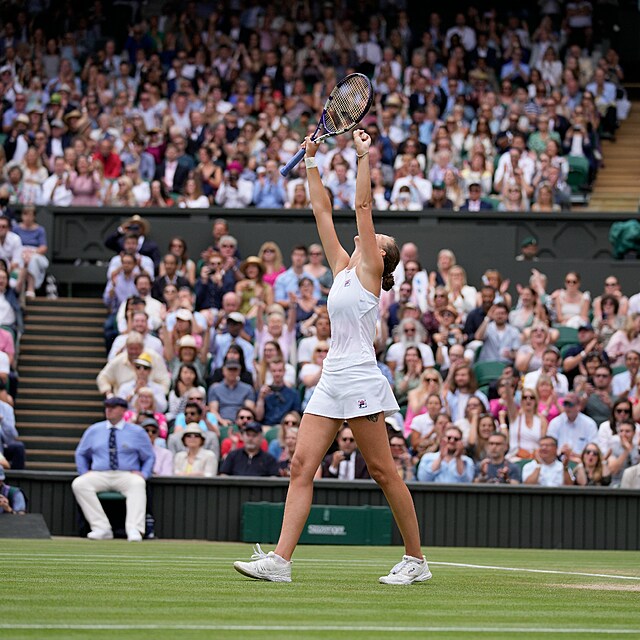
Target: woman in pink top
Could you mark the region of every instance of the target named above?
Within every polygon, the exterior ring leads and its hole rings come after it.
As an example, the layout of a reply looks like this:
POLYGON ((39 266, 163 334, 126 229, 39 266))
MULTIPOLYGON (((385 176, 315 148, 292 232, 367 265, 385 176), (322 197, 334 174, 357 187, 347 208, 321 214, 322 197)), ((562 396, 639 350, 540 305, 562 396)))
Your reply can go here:
POLYGON ((273 287, 277 277, 286 270, 283 265, 283 260, 281 250, 275 242, 268 241, 263 243, 259 250, 258 255, 265 267, 265 272, 261 279, 272 287, 273 287))
POLYGON ((97 174, 94 169, 92 164, 86 156, 80 156, 76 163, 76 172, 71 175, 68 180, 67 187, 73 193, 72 206, 100 206, 99 196, 101 184, 97 174))

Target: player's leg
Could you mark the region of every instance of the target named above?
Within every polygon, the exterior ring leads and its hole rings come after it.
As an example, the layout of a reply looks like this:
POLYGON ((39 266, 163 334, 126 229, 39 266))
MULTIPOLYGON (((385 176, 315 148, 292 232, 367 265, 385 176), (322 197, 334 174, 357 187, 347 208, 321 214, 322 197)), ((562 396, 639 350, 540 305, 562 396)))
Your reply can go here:
POLYGON ((405 544, 406 554, 401 562, 396 565, 388 575, 380 578, 380 582, 387 584, 410 584, 427 580, 432 577, 421 549, 419 529, 413 499, 404 481, 398 474, 390 449, 383 412, 369 416, 349 419, 349 425, 367 465, 371 477, 379 484, 387 499, 405 544))
POLYGON ((283 523, 279 540, 275 552, 264 553, 257 544, 251 562, 234 561, 234 568, 242 574, 255 579, 277 582, 291 582, 291 557, 296 546, 309 513, 312 500, 314 476, 327 450, 335 438, 342 421, 309 414, 305 414, 302 419, 298 435, 294 456, 291 463, 290 482, 285 507, 283 523))
POLYGON ((290 560, 310 511, 313 493, 313 479, 328 449, 334 440, 343 421, 310 414, 304 414, 299 431, 294 456, 291 463, 290 482, 286 500, 283 524, 280 536, 275 552, 286 560, 290 560))

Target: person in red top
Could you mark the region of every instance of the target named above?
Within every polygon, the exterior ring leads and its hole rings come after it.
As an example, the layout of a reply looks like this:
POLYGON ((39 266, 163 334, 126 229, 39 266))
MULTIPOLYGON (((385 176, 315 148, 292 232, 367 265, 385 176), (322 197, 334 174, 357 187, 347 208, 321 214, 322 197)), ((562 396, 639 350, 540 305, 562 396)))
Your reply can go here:
MULTIPOLYGON (((222 460, 233 450, 244 448, 244 442, 242 438, 241 432, 246 424, 255 421, 255 416, 252 410, 245 408, 240 408, 237 413, 234 423, 228 430, 228 436, 222 440, 220 447, 220 459, 222 460)), ((261 450, 268 451, 268 442, 263 438, 261 445, 261 450)))
POLYGON ((112 140, 108 138, 105 138, 99 142, 97 151, 94 152, 92 158, 95 162, 99 162, 103 165, 104 171, 104 178, 111 180, 118 178, 122 172, 122 162, 119 155, 113 152, 113 144, 112 140))

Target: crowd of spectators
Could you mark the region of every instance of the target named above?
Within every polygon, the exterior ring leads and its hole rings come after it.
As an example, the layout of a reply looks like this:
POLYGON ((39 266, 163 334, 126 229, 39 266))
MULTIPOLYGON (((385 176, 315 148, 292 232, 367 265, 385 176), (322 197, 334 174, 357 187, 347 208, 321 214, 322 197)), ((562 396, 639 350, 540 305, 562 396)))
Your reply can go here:
MULTIPOLYGON (((160 13, 152 13, 140 2, 116 3, 109 10, 98 0, 88 3, 31 3, 4 16, 0 38, 0 84, 3 146, 0 158, 0 207, 25 203, 61 206, 186 207, 308 207, 302 164, 285 181, 277 169, 295 154, 304 135, 312 130, 324 100, 339 78, 355 70, 369 75, 375 88, 375 102, 363 125, 374 141, 370 155, 376 207, 382 210, 454 209, 475 211, 481 209, 552 211, 570 206, 572 189, 588 187, 602 162, 601 138, 612 138, 628 107, 618 55, 608 44, 611 33, 591 2, 543 3, 540 13, 483 11, 470 7, 450 17, 433 11, 424 22, 413 20, 402 1, 380 10, 366 3, 351 8, 346 2, 236 3, 231 9, 214 2, 165 3, 160 13)), ((347 136, 324 143, 317 157, 323 178, 331 191, 336 209, 353 207, 355 153, 347 136)))
MULTIPOLYGON (((33 295, 46 271, 46 241, 28 205, 154 207, 308 207, 304 163, 285 181, 277 171, 297 150, 336 81, 352 70, 368 74, 376 88, 375 102, 363 125, 374 141, 370 151, 373 194, 378 210, 445 208, 554 211, 570 205, 570 169, 581 164, 590 183, 602 161, 600 140, 613 137, 626 105, 617 53, 597 40, 592 5, 587 1, 564 6, 548 3, 530 25, 524 15, 467 9, 448 22, 435 11, 424 25, 414 24, 400 2, 384 14, 350 9, 343 2, 299 3, 287 8, 254 1, 232 11, 205 3, 167 4, 160 15, 144 15, 137 3, 117 4, 128 17, 111 24, 99 0, 75 11, 39 12, 36 2, 5 18, 0 45, 3 143, 0 155, 0 241, 6 266, 0 261, 0 309, 19 336, 21 315, 16 292, 33 295), (11 219, 15 204, 23 208, 21 222, 11 219)), ((568 273, 563 287, 549 292, 544 274, 537 272, 510 297, 508 279, 488 270, 476 289, 451 251, 441 250, 433 273, 420 264, 417 246, 404 245, 393 292, 382 297, 378 344, 379 359, 402 409, 387 422, 399 473, 408 481, 622 484, 623 472, 639 462, 640 293, 627 300, 613 276, 606 277, 603 294, 592 300, 575 273, 568 273)), ((287 475, 301 415, 319 378, 332 331, 325 305, 332 279, 319 245, 294 247, 288 258, 267 238, 256 255, 241 259, 238 242, 223 219, 215 221, 211 246, 196 257, 178 236, 161 252, 145 219, 134 215, 105 242, 114 251, 105 286, 107 362, 97 379, 100 393, 127 401, 126 420, 144 426, 156 452, 157 475, 287 475)), ((346 135, 324 144, 317 158, 336 209, 353 207, 355 154, 346 135)), ((318 477, 367 477, 346 424, 318 472, 318 477)), ((20 444, 2 421, 5 450, 15 456, 20 444)), ((535 261, 536 241, 525 240, 518 260, 535 261)))
MULTIPOLYGON (((509 293, 510 283, 496 270, 487 270, 478 289, 466 280, 466 272, 449 249, 440 250, 435 270, 429 273, 421 265, 417 245, 404 243, 392 291, 382 293, 376 345, 380 366, 395 394, 402 411, 386 420, 398 471, 406 481, 539 483, 547 486, 609 484, 620 487, 624 472, 640 463, 640 294, 625 297, 615 276, 606 277, 599 297, 582 290, 578 273, 566 273, 563 286, 552 291, 536 267, 535 238, 526 238, 520 257, 532 265, 531 281, 516 285, 514 297, 509 293)), ((129 407, 124 419, 145 426, 157 449, 164 449, 155 472, 165 475, 287 475, 302 412, 312 395, 331 343, 331 325, 325 300, 333 279, 320 245, 294 246, 287 261, 274 241, 264 242, 257 255, 241 259, 236 239, 223 218, 213 222, 211 245, 195 260, 188 257, 185 241, 174 237, 162 259, 146 220, 134 215, 107 238, 106 245, 121 247, 111 261, 104 299, 110 313, 105 326, 108 358, 96 381, 103 396, 122 398, 129 407)), ((369 474, 346 422, 316 477, 367 478, 369 474)))

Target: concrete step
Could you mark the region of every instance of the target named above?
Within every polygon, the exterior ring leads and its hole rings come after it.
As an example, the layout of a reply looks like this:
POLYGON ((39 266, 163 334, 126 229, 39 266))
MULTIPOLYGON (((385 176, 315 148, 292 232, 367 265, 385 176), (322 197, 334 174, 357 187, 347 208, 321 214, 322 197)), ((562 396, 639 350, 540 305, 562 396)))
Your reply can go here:
POLYGON ((70 461, 74 460, 74 451, 72 450, 39 449, 30 449, 28 449, 28 457, 36 461, 49 458, 53 458, 64 461, 70 461))
POLYGON ((36 461, 26 461, 26 470, 33 470, 52 471, 56 470, 61 471, 76 471, 77 469, 75 462, 58 462, 36 461))
POLYGON ((79 389, 74 387, 68 387, 54 390, 44 387, 40 388, 32 386, 29 379, 28 387, 20 389, 20 399, 36 397, 46 397, 67 398, 71 401, 89 398, 97 402, 102 402, 102 397, 94 383, 92 387, 79 389))
POLYGON ((30 435, 20 436, 20 440, 29 448, 29 453, 32 453, 31 444, 36 445, 41 449, 56 449, 61 450, 65 449, 75 450, 80 440, 80 437, 56 436, 30 435))

